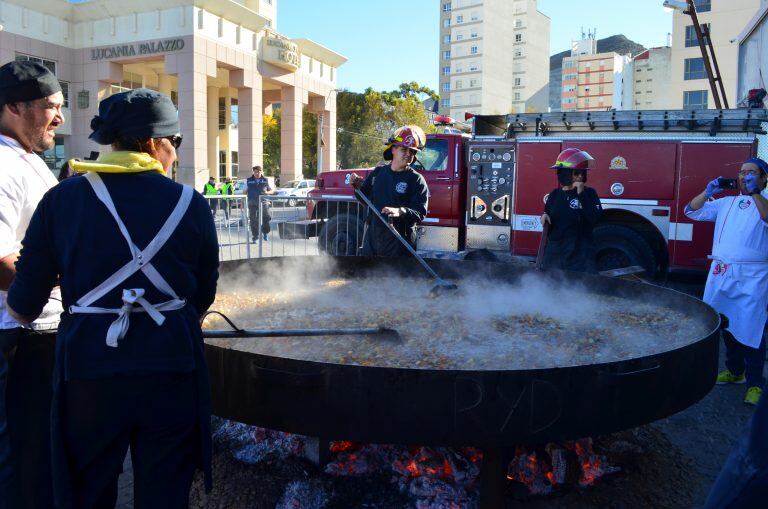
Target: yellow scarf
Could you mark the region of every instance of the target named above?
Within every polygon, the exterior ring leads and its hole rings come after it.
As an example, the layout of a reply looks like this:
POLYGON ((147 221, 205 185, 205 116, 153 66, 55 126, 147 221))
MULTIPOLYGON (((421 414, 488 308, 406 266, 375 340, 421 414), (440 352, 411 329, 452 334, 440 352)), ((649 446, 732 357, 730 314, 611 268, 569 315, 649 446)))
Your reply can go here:
POLYGON ((115 151, 98 156, 97 161, 77 161, 73 159, 69 161, 69 165, 75 172, 82 173, 88 172, 107 173, 136 173, 150 171, 156 171, 164 175, 166 174, 161 163, 150 156, 149 154, 141 152, 119 151, 115 151))

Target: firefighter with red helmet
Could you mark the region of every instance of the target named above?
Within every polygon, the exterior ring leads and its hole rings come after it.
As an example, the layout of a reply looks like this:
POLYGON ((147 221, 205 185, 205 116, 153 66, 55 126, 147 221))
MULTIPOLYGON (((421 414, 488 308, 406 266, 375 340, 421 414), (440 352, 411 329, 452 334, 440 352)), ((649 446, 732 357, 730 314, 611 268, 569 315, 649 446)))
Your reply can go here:
MULTIPOLYGON (((356 174, 350 175, 349 183, 361 191, 372 202, 410 244, 415 247, 416 239, 415 227, 419 224, 427 213, 428 189, 425 179, 411 166, 415 160, 417 155, 425 146, 426 136, 420 126, 408 125, 397 129, 387 142, 383 157, 389 163, 377 167, 364 179, 356 174)), ((405 248, 381 221, 369 214, 366 220, 367 227, 363 242, 362 255, 367 256, 404 256, 408 254, 405 248)))
POLYGON ((602 209, 600 200, 595 190, 586 186, 588 171, 595 167, 595 160, 585 151, 575 148, 570 148, 561 152, 551 169, 556 169, 559 187, 550 192, 546 200, 544 212, 541 218, 542 225, 548 225, 548 237, 543 262, 544 267, 557 269, 596 273, 595 251, 592 233, 595 225, 601 219, 602 209))

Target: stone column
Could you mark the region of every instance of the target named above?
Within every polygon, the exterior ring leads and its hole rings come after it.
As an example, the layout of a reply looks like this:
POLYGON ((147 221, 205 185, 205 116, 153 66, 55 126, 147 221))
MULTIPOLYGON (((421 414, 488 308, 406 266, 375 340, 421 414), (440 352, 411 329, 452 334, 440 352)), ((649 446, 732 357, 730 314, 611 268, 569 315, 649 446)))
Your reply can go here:
POLYGON ((178 152, 179 166, 176 178, 179 182, 193 186, 199 191, 207 180, 207 140, 206 136, 207 124, 207 78, 205 65, 196 65, 195 53, 192 48, 193 44, 188 44, 189 50, 178 53, 170 54, 165 57, 165 71, 169 74, 175 74, 178 79, 178 104, 181 133, 184 137, 184 141, 178 152))
POLYGON ((210 176, 215 176, 218 180, 219 146, 219 122, 218 118, 219 102, 219 87, 207 86, 207 168, 210 176))
POLYGON ((158 86, 159 92, 166 95, 170 97, 172 90, 172 78, 169 74, 159 73, 158 76, 158 86))
POLYGON ((337 147, 337 121, 335 97, 327 99, 326 110, 322 112, 323 117, 322 136, 323 143, 322 150, 322 154, 318 154, 318 161, 322 160, 322 171, 331 171, 336 169, 337 159, 336 155, 337 147))
POLYGON ((303 110, 302 91, 295 87, 283 87, 281 97, 281 182, 287 182, 301 178, 302 174, 302 136, 303 110))
POLYGON ((231 72, 231 85, 238 89, 238 147, 239 165, 238 178, 246 178, 251 175, 251 168, 256 165, 263 165, 263 126, 262 77, 254 70, 245 69, 231 72))

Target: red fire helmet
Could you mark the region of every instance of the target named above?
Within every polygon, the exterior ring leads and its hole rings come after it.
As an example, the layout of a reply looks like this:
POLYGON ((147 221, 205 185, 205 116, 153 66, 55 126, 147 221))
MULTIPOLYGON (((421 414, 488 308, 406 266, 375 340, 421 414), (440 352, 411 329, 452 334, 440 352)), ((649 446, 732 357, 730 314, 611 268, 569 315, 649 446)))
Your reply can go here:
POLYGON ((417 152, 421 151, 425 145, 426 141, 426 135, 421 127, 414 125, 407 125, 401 127, 396 130, 386 143, 386 147, 384 153, 384 160, 392 160, 392 155, 391 148, 394 146, 400 146, 408 148, 417 152))
POLYGON ((590 170, 595 168, 596 163, 593 157, 585 151, 575 148, 568 148, 559 154, 554 165, 549 168, 554 169, 590 170))

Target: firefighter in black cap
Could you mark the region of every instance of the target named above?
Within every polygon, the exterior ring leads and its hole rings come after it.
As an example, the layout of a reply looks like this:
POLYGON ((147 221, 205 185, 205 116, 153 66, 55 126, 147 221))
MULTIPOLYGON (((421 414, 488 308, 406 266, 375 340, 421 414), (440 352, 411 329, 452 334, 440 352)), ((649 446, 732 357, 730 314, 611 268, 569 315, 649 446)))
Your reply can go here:
MULTIPOLYGON (((350 175, 349 183, 368 197, 371 201, 413 247, 417 246, 415 228, 423 219, 427 213, 429 191, 424 177, 411 167, 417 155, 424 147, 426 140, 426 135, 420 127, 413 125, 398 128, 387 143, 383 158, 391 163, 375 168, 365 179, 354 173, 350 175)), ((366 219, 367 226, 362 251, 363 256, 406 256, 409 252, 388 229, 372 213, 366 219)))
POLYGON ((132 456, 135 507, 186 508, 195 467, 202 468, 210 487, 210 401, 199 318, 214 300, 218 271, 218 245, 214 222, 205 199, 191 188, 166 178, 181 142, 177 112, 170 98, 152 90, 138 89, 110 96, 99 104, 99 114, 91 121, 91 139, 114 150, 93 161, 72 162, 75 171, 85 175, 64 180, 44 196, 30 222, 7 301, 10 313, 23 324, 37 317, 56 279, 60 279, 65 312, 57 335, 53 409, 51 414, 54 489, 57 507, 68 509, 115 507, 118 477, 129 446, 132 456))
POLYGON ((63 96, 59 82, 49 70, 40 64, 28 61, 14 61, 0 67, 0 507, 52 507, 52 488, 50 472, 50 437, 49 426, 55 330, 62 310, 57 289, 48 301, 50 291, 41 297, 46 305, 37 320, 28 325, 20 323, 10 315, 6 302, 7 292, 16 275, 16 263, 27 227, 37 205, 47 191, 57 183, 56 178, 37 153, 54 148, 55 130, 65 122, 62 114, 63 96))

